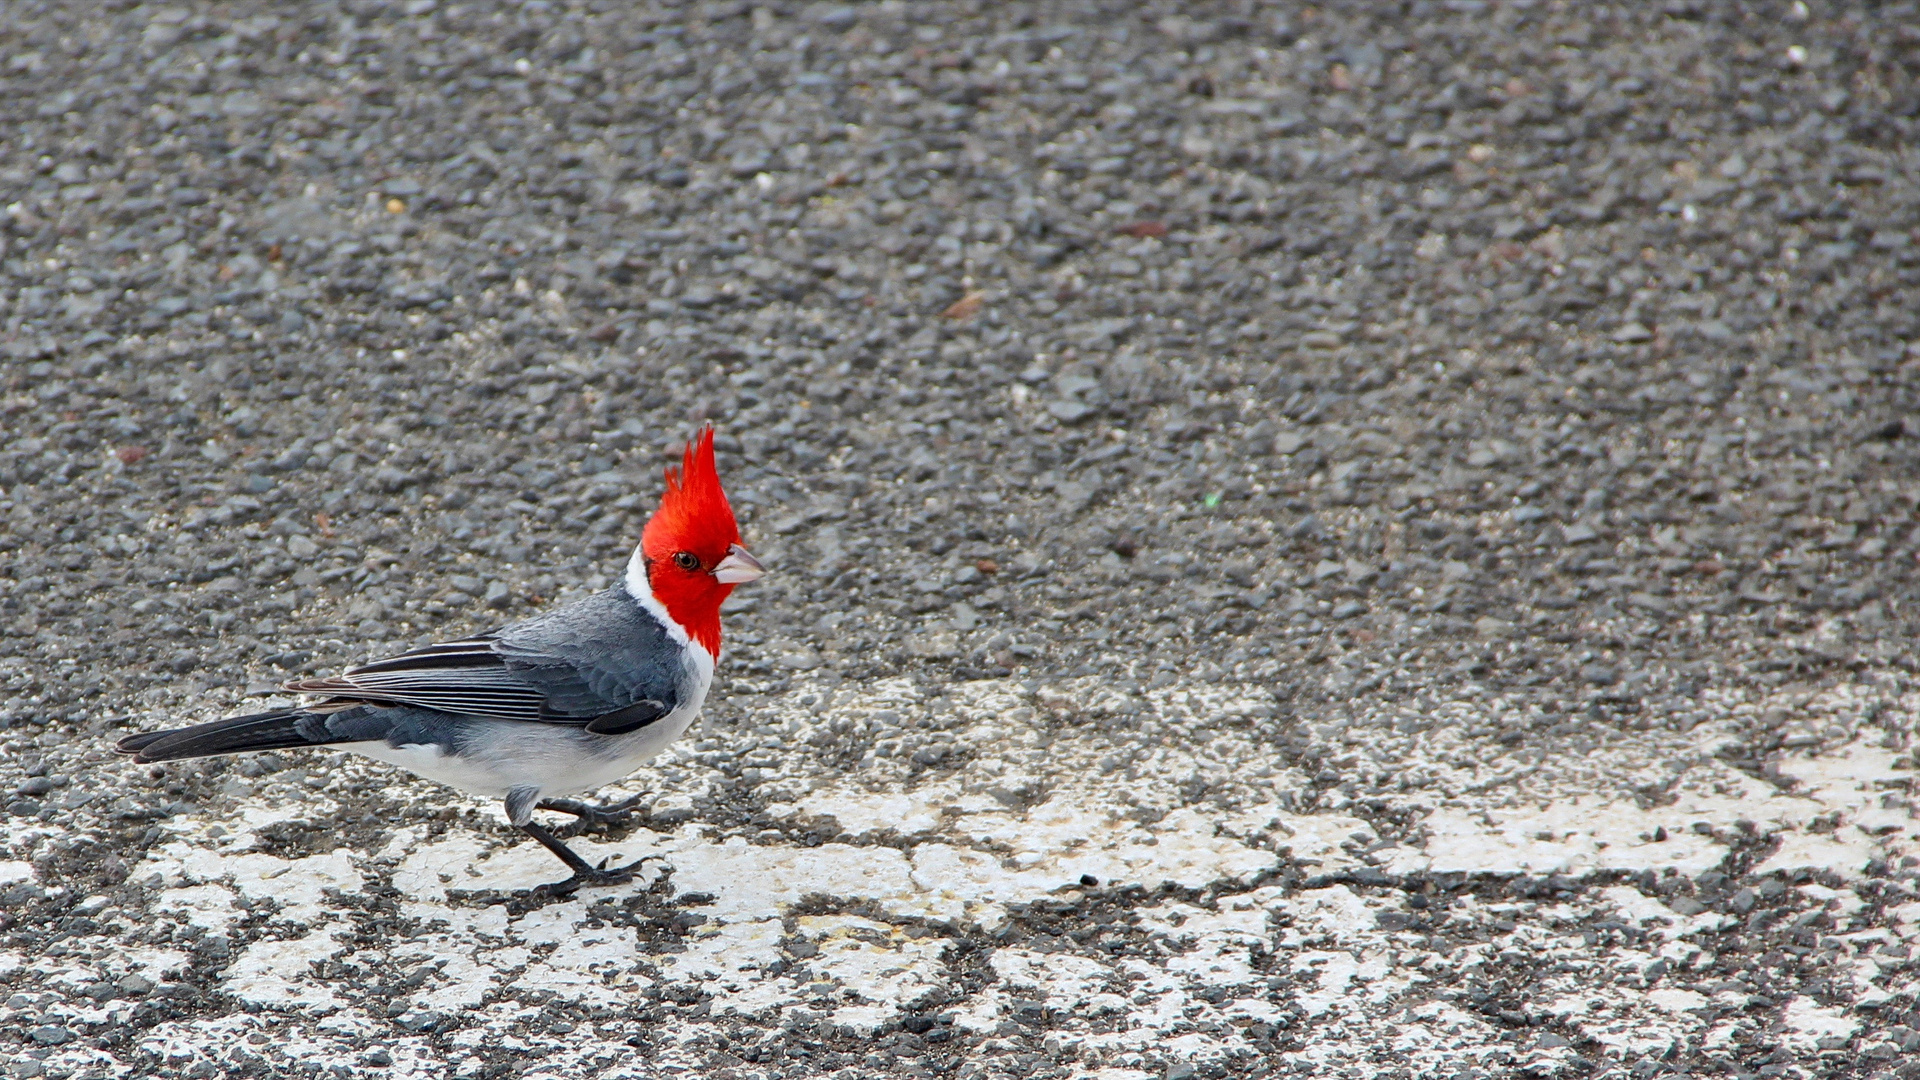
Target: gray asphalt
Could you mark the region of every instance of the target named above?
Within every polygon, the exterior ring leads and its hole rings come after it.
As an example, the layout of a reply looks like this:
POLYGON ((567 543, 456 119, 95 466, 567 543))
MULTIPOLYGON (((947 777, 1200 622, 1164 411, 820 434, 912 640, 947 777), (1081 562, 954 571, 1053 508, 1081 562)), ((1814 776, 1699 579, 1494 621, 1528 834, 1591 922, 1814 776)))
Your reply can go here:
MULTIPOLYGON (((681 443, 710 420, 748 542, 777 572, 729 605, 726 661, 691 763, 715 781, 657 816, 754 836, 794 755, 827 776, 891 758, 907 777, 940 777, 986 754, 956 723, 884 713, 787 751, 765 714, 801 689, 959 685, 1257 688, 1254 740, 1291 756, 1303 809, 1339 807, 1390 839, 1418 831, 1394 804, 1404 767, 1368 764, 1367 747, 1460 701, 1486 707, 1460 735, 1488 759, 1575 764, 1620 745, 1673 746, 1710 717, 1733 725, 1716 759, 1757 781, 1780 778, 1779 756, 1827 737, 1774 709, 1722 708, 1865 687, 1873 736, 1911 770, 1919 296, 1916 19, 1912 4, 669 4, 158 5, 9 4, 0 15, 0 694, 12 858, 34 866, 0 913, 8 947, 32 954, 100 930, 75 904, 102 895, 137 925, 149 892, 131 872, 186 821, 286 760, 147 771, 111 762, 102 747, 123 732, 239 707, 242 691, 535 611, 613 580, 681 443)), ((1767 1024, 1656 1055, 1605 1046, 1534 1010, 1541 971, 1520 964, 1440 995, 1529 1041, 1555 1031, 1564 1074, 1913 1075, 1920 1017, 1909 981, 1830 1046, 1779 1041, 1767 1024)), ((143 1044, 157 1028, 244 1014, 219 981, 257 922, 223 937, 171 931, 195 965, 165 989, 100 985, 122 1021, 51 1020, 48 976, 10 973, 14 1075, 95 1075, 26 1050, 83 1047, 141 1069, 201 1076, 143 1044)), ((1777 903, 1746 874, 1779 843, 1757 834, 1715 870, 1646 884, 1711 911, 1743 903, 1688 986, 1743 986, 1728 1015, 1802 998, 1852 1008, 1792 889, 1777 903)), ((932 1006, 881 1056, 825 1031, 751 1059, 716 1044, 706 1066, 784 1076, 1072 1073, 1039 1013, 996 1035, 957 1030, 932 1006)), ((343 817, 281 839, 286 855, 331 838, 375 852, 399 821, 447 827, 435 793, 364 778, 331 790, 343 817)), ((1229 1058, 1141 1057, 1142 1076, 1303 1068, 1311 1029, 1266 1026, 1229 1058)), ((1503 874, 1409 879, 1373 871, 1353 888, 1473 892, 1488 903, 1629 881, 1503 874)), ((1855 931, 1914 897, 1912 856, 1838 880, 1798 870, 1768 880, 1851 888, 1869 901, 1855 931)), ((1210 736, 1066 710, 1119 744, 1210 736)), ((218 1070, 262 1077, 293 1066, 233 1059, 218 1070)), ((1028 920, 997 940, 1070 939, 1028 920)), ((700 1004, 659 998, 654 1021, 700 1004)), ((533 1067, 494 1057, 484 1076, 533 1067)))

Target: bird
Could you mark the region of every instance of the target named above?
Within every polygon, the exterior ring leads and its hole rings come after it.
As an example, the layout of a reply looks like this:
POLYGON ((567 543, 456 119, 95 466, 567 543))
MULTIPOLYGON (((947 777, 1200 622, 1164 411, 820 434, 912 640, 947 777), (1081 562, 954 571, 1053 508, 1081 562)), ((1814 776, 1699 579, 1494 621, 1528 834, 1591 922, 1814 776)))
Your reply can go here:
POLYGON ((140 764, 299 747, 333 747, 387 762, 461 791, 504 800, 507 820, 565 862, 573 876, 540 888, 555 893, 631 881, 646 859, 622 866, 592 865, 532 817, 536 809, 572 814, 582 825, 623 821, 639 801, 597 806, 570 798, 629 776, 687 730, 702 710, 721 650, 720 607, 735 587, 761 578, 767 571, 744 545, 717 471, 710 424, 686 444, 679 468, 665 468, 665 490, 617 584, 569 605, 479 634, 428 645, 324 677, 285 682, 283 690, 310 696, 310 703, 125 737, 114 748, 140 764))

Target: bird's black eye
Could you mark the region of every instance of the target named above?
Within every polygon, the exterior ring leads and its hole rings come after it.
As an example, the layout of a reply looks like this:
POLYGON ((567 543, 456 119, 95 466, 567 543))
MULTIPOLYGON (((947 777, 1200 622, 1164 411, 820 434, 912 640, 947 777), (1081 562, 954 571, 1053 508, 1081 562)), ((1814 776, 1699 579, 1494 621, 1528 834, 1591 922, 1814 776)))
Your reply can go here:
POLYGON ((674 554, 671 559, 677 567, 686 571, 692 571, 700 569, 701 565, 699 558, 691 552, 682 551, 674 554))

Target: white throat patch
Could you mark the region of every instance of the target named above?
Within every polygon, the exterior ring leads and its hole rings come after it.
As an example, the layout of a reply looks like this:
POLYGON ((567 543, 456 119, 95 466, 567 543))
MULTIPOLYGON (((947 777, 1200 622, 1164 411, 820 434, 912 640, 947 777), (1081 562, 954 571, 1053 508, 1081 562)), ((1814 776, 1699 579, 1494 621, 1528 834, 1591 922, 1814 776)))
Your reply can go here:
POLYGON ((647 575, 645 557, 640 547, 636 546, 626 569, 624 583, 626 590, 635 601, 665 627, 675 643, 684 647, 690 645, 690 635, 667 611, 651 590, 647 575))

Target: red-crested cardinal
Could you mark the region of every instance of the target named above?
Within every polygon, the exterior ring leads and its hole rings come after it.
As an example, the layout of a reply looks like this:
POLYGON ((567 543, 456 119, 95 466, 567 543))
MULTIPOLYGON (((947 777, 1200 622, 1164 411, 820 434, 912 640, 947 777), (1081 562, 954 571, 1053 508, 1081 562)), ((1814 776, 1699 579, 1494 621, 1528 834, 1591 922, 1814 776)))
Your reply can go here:
POLYGON ((554 891, 629 881, 640 866, 594 867, 531 817, 535 808, 570 813, 586 822, 619 820, 635 803, 600 808, 566 798, 624 778, 686 731, 701 710, 721 647, 720 606, 735 586, 763 577, 764 567, 743 547, 735 518, 718 478, 710 427, 686 448, 680 471, 666 470, 666 489, 618 585, 568 606, 491 631, 414 650, 329 677, 289 682, 284 689, 319 697, 313 703, 123 738, 115 748, 142 763, 307 746, 334 746, 393 764, 466 792, 504 799, 507 817, 568 865, 574 876, 547 888, 554 891))

